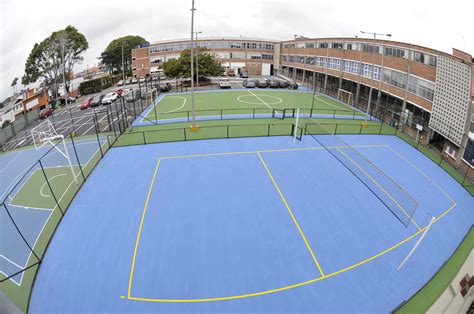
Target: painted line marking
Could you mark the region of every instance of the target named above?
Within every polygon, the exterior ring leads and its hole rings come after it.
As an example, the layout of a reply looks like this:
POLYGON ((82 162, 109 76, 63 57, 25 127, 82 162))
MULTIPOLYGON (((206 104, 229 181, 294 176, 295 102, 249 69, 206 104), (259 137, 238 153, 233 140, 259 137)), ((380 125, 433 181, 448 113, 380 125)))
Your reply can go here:
MULTIPOLYGON (((49 198, 52 196, 50 195, 45 195, 43 192, 44 187, 46 186, 48 182, 44 182, 40 189, 40 192, 41 196, 46 197, 44 198, 49 198)), ((51 181, 58 177, 62 176, 66 176, 66 174, 60 174, 56 175, 50 178, 47 179, 50 181, 51 181)))
POLYGON ((314 96, 317 100, 322 102, 334 108, 338 109, 342 111, 356 111, 354 110, 349 110, 347 106, 343 107, 341 106, 337 106, 328 102, 321 98, 324 97, 326 96, 324 96, 315 94, 314 96))
POLYGON ((392 195, 385 190, 377 181, 364 170, 361 166, 345 153, 341 150, 339 148, 335 148, 348 159, 361 171, 374 183, 395 203, 403 212, 414 224, 418 229, 419 230, 421 230, 419 226, 412 217, 409 216, 401 205, 394 199, 392 195))
MULTIPOLYGON (((278 288, 253 293, 238 295, 223 297, 206 298, 196 299, 168 299, 146 298, 134 297, 128 296, 127 299, 133 301, 153 302, 162 303, 188 303, 211 302, 230 300, 259 296, 273 293, 287 290, 311 284, 343 273, 347 271, 363 265, 393 250, 409 241, 425 230, 426 226, 419 230, 412 235, 397 243, 385 250, 381 252, 352 265, 335 272, 328 274, 324 277, 319 277, 306 281, 278 288)), ((232 153, 210 154, 203 154, 182 156, 166 157, 160 159, 186 158, 210 156, 219 156, 246 153, 257 153, 257 151, 253 152, 240 152, 232 153)), ((318 148, 311 148, 287 149, 259 151, 260 152, 281 152, 297 150, 310 150, 323 149, 322 147, 318 148)), ((434 223, 436 223, 458 205, 455 203, 450 207, 437 218, 436 218, 434 223)), ((365 145, 351 146, 354 147, 390 147, 388 144, 382 144, 378 145, 374 144, 372 145, 365 145)), ((331 148, 345 148, 343 147, 328 147, 331 148)))
POLYGON ((264 101, 258 96, 251 91, 249 90, 247 90, 250 94, 254 96, 259 100, 263 103, 262 104, 266 105, 268 108, 273 109, 271 106, 264 101))
POLYGON ((137 235, 132 261, 129 279, 129 282, 127 296, 130 300, 131 294, 131 290, 133 282, 133 276, 135 267, 136 257, 140 240, 142 230, 147 210, 148 205, 155 180, 156 176, 161 160, 162 159, 158 159, 154 172, 149 188, 141 219, 137 235))
MULTIPOLYGON (((257 152, 264 153, 285 152, 296 151, 317 150, 321 150, 325 147, 304 147, 302 148, 279 149, 269 150, 250 151, 234 152, 213 153, 205 154, 186 155, 176 156, 171 156, 157 157, 157 159, 171 159, 192 158, 200 157, 221 156, 229 155, 252 154, 256 154, 257 152)), ((356 147, 359 148, 382 147, 388 146, 384 144, 367 144, 369 145, 364 145, 342 146, 327 146, 327 148, 333 148, 331 149, 342 148, 356 147)))
POLYGON ((273 184, 281 198, 299 232, 306 245, 307 248, 311 255, 313 260, 319 271, 323 279, 325 275, 319 263, 314 254, 312 249, 307 240, 299 224, 289 206, 284 196, 276 182, 272 174, 261 155, 260 152, 256 152, 260 160, 267 172, 273 184))

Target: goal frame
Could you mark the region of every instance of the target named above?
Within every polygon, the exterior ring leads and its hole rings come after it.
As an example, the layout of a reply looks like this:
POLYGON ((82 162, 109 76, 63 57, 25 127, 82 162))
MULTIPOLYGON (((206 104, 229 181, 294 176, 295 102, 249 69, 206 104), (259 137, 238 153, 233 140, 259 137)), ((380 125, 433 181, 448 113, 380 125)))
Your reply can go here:
POLYGON ((341 96, 343 94, 347 95, 347 104, 353 107, 354 105, 353 97, 353 93, 349 91, 345 90, 339 87, 337 95, 337 99, 342 102, 344 102, 341 96))

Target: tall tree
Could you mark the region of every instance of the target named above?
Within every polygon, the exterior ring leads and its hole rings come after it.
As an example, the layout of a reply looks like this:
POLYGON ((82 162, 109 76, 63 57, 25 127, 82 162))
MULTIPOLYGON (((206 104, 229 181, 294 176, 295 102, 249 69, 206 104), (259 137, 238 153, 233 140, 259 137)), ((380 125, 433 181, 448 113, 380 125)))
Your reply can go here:
MULTIPOLYGON (((194 62, 195 67, 197 62, 199 75, 205 75, 216 76, 221 75, 224 71, 224 69, 219 62, 216 57, 208 52, 207 48, 203 47, 196 47, 194 53, 195 53, 194 62), (198 58, 195 58, 197 54, 198 58)), ((166 75, 172 77, 191 77, 191 53, 190 49, 181 51, 179 59, 174 60, 174 59, 167 61, 163 64, 163 69, 166 75)), ((196 71, 194 73, 196 76, 196 71)))
POLYGON ((123 47, 123 60, 125 71, 131 71, 131 50, 139 46, 149 43, 145 39, 139 36, 134 36, 130 35, 115 39, 109 43, 105 50, 101 53, 99 65, 102 69, 112 73, 115 72, 122 72, 122 45, 123 47))
POLYGON ((84 35, 78 32, 76 28, 72 26, 68 26, 64 29, 60 30, 54 32, 40 43, 35 43, 33 48, 25 64, 25 73, 22 79, 22 84, 25 85, 35 82, 42 78, 49 86, 53 88, 53 93, 57 98, 58 90, 58 84, 62 79, 63 70, 66 74, 66 90, 69 91, 69 80, 74 66, 83 60, 82 53, 88 49, 88 43, 84 35))
POLYGON ((17 77, 15 77, 12 82, 11 85, 12 88, 13 86, 14 95, 16 92, 16 88, 18 81, 19 78, 17 77))

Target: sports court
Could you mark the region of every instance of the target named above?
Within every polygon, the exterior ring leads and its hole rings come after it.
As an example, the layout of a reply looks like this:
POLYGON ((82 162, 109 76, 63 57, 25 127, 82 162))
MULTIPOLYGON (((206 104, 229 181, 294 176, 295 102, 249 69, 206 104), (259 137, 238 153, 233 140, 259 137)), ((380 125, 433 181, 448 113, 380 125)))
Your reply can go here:
MULTIPOLYGON (((280 117, 284 114, 284 110, 292 110, 300 107, 300 115, 322 118, 366 118, 365 114, 335 99, 323 94, 306 91, 259 89, 239 89, 227 91, 204 91, 195 93, 195 104, 198 109, 195 113, 197 120, 229 119, 258 118, 280 117)), ((142 118, 134 122, 133 126, 142 126, 160 123, 170 123, 188 121, 192 115, 192 102, 190 93, 161 94, 142 114, 142 118)), ((340 94, 339 98, 351 104, 351 96, 340 94)))
POLYGON ((100 159, 101 151, 108 145, 106 138, 86 137, 73 141, 66 139, 60 143, 56 140, 56 145, 45 145, 41 147, 30 147, 0 155, 0 174, 2 178, 0 185, 1 206, 7 209, 2 208, 0 215, 0 227, 2 231, 0 259, 0 274, 10 278, 8 283, 20 287, 25 276, 29 276, 28 272, 21 271, 36 264, 43 252, 56 225, 67 208, 84 179, 93 169, 94 164, 100 159), (36 248, 35 253, 25 244, 25 240, 36 248), (68 159, 63 156, 66 152, 70 154, 68 159), (16 229, 21 229, 21 236, 16 229))
POLYGON ((435 273, 465 235, 473 220, 472 197, 443 170, 418 151, 395 136, 383 135, 341 135, 344 145, 327 135, 305 136, 298 142, 288 136, 192 141, 115 148, 108 152, 82 187, 58 228, 37 277, 30 304, 31 312, 60 311, 73 308, 77 311, 144 311, 157 312, 190 311, 238 312, 246 311, 350 311, 358 308, 369 311, 388 312, 412 295, 435 273), (435 221, 424 240, 402 269, 397 272, 397 267, 428 225, 433 216, 435 221), (392 190, 389 183, 369 170, 372 165, 385 174, 410 197, 404 200, 398 190, 392 190), (384 187, 386 198, 371 191, 376 183, 384 187), (358 165, 365 170, 366 180, 354 174, 358 165), (389 202, 398 200, 399 210, 389 202), (410 204, 416 204, 412 213, 408 211, 410 204), (364 160, 370 161, 371 165, 363 165, 364 160), (343 163, 337 158, 348 158, 343 163))

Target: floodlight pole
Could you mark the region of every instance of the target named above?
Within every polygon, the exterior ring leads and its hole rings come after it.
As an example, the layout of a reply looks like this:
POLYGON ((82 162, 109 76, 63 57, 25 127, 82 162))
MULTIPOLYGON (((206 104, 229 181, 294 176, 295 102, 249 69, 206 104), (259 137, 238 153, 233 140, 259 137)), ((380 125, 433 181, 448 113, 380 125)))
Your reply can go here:
POLYGON ((123 80, 125 83, 124 67, 124 53, 123 40, 121 44, 122 61, 122 72, 123 80))
MULTIPOLYGON (((371 32, 359 31, 363 34, 373 35, 373 44, 372 61, 371 78, 371 82, 369 92, 369 96, 367 110, 367 115, 370 115, 371 100, 373 89, 374 72, 375 62, 375 51, 376 37, 377 35, 390 37, 393 35, 389 34, 385 34, 381 33, 371 32)), ((379 88, 379 93, 381 93, 380 89, 379 88)), ((382 50, 382 56, 384 52, 382 50)))
POLYGON ((194 0, 192 0, 192 4, 191 13, 192 11, 191 18, 191 89, 192 109, 192 122, 191 127, 194 128, 197 126, 195 120, 195 108, 194 87, 194 40, 193 42, 194 36, 194 11, 196 10, 194 6, 194 0))
POLYGON ((65 34, 64 32, 66 31, 63 31, 60 41, 61 43, 62 65, 62 72, 64 88, 65 98, 65 106, 66 108, 68 104, 66 84, 65 75, 65 63, 64 56, 65 34))
MULTIPOLYGON (((199 49, 199 45, 196 53, 196 79, 197 79, 196 83, 199 88, 199 76, 198 61, 199 49)), ((202 33, 202 31, 196 31, 198 32, 194 32, 196 37, 196 41, 198 41, 198 34, 202 33)))

